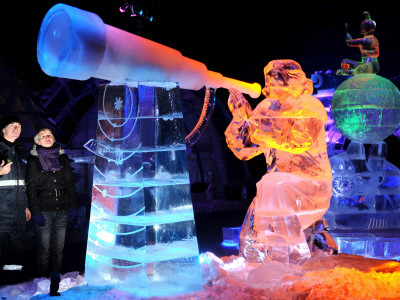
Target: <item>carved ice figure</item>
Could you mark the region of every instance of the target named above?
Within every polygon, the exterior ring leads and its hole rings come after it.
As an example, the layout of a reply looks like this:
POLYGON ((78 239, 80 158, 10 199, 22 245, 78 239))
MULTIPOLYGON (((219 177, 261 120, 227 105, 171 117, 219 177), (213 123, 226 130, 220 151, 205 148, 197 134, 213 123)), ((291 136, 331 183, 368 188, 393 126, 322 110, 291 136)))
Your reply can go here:
POLYGON ((254 111, 241 93, 232 89, 228 102, 233 118, 225 133, 228 146, 239 159, 247 160, 264 152, 269 171, 257 184, 257 194, 249 208, 242 229, 240 239, 240 254, 250 261, 263 262, 268 257, 286 264, 301 264, 311 256, 303 231, 323 216, 328 208, 332 192, 332 175, 326 147, 324 125, 327 120, 327 115, 323 105, 317 98, 311 96, 313 89, 311 80, 307 79, 299 64, 292 60, 273 60, 265 67, 264 72, 266 85, 262 92, 267 98, 260 102, 254 111))
POLYGON ((353 39, 348 32, 348 23, 345 24, 346 32, 346 44, 350 47, 359 47, 361 54, 361 62, 350 59, 343 59, 341 63, 341 69, 337 70, 337 75, 345 75, 368 74, 375 74, 379 72, 380 67, 378 62, 379 50, 379 41, 373 34, 375 30, 376 26, 375 21, 371 19, 370 15, 366 10, 362 15, 366 18, 361 24, 361 34, 363 34, 363 38, 353 39))

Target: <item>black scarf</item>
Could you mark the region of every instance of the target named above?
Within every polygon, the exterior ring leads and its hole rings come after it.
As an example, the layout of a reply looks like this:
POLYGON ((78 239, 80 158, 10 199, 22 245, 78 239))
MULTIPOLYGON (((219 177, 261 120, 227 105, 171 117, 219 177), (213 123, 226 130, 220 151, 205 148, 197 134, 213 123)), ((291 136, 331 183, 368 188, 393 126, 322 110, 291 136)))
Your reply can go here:
POLYGON ((15 140, 14 142, 11 142, 7 140, 2 136, 0 138, 0 142, 2 142, 11 148, 12 146, 13 148, 16 144, 15 140))
POLYGON ((46 171, 57 171, 61 169, 60 164, 59 158, 60 152, 60 146, 56 144, 52 145, 54 146, 48 148, 39 146, 36 147, 37 152, 41 165, 45 172, 46 171))

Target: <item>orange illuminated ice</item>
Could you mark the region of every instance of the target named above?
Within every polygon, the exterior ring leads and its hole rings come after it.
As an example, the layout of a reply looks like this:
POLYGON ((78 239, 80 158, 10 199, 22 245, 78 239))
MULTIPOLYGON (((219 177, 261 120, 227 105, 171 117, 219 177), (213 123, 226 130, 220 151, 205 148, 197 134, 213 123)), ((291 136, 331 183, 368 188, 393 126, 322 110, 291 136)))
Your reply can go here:
POLYGON ((242 94, 232 89, 228 102, 233 118, 225 133, 228 146, 239 159, 247 160, 264 152, 269 171, 257 184, 257 194, 249 208, 240 237, 240 253, 250 260, 263 262, 266 257, 286 263, 300 264, 307 260, 310 255, 303 231, 323 216, 328 208, 332 192, 332 175, 326 147, 324 125, 327 120, 327 115, 323 104, 316 98, 311 96, 313 89, 311 80, 307 79, 299 64, 292 60, 276 60, 270 62, 264 70, 266 84, 263 93, 266 97, 253 110, 242 94))

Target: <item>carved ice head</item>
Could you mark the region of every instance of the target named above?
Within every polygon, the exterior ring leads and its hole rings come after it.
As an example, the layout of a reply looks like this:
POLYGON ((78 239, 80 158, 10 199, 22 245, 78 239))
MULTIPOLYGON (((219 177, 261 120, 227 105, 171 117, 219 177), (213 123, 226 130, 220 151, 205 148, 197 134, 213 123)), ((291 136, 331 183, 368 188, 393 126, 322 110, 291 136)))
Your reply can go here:
POLYGON ((274 97, 289 96, 298 97, 304 94, 312 94, 313 90, 313 84, 311 80, 307 78, 300 65, 300 64, 295 61, 286 59, 287 60, 274 60, 268 63, 268 65, 264 68, 265 86, 262 92, 267 97, 274 97))

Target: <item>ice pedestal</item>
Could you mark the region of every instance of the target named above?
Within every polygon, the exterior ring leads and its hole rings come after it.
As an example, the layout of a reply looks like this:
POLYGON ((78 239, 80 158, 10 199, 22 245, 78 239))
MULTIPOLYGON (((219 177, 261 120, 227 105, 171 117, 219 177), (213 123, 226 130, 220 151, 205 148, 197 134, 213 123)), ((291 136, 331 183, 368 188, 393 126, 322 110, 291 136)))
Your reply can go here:
POLYGON ((85 271, 85 279, 89 285, 112 285, 119 289, 127 290, 141 297, 175 295, 202 289, 198 247, 190 191, 190 184, 186 158, 185 134, 180 101, 179 87, 174 83, 165 83, 161 88, 148 85, 137 85, 113 84, 100 86, 99 103, 96 139, 86 143, 85 147, 95 154, 93 189, 85 271))
POLYGON ((370 146, 368 158, 363 143, 351 142, 346 152, 335 155, 330 158, 333 177, 333 194, 329 208, 325 216, 331 229, 330 233, 338 245, 339 252, 383 259, 396 259, 400 257, 399 237, 400 219, 400 171, 397 167, 386 160, 388 145, 384 142, 379 142, 370 146))
POLYGON ((337 231, 331 231, 330 233, 332 237, 337 243, 339 251, 342 253, 357 255, 369 258, 389 260, 387 259, 396 260, 400 260, 400 232, 397 230, 387 230, 382 232, 376 231, 365 232, 337 231))

